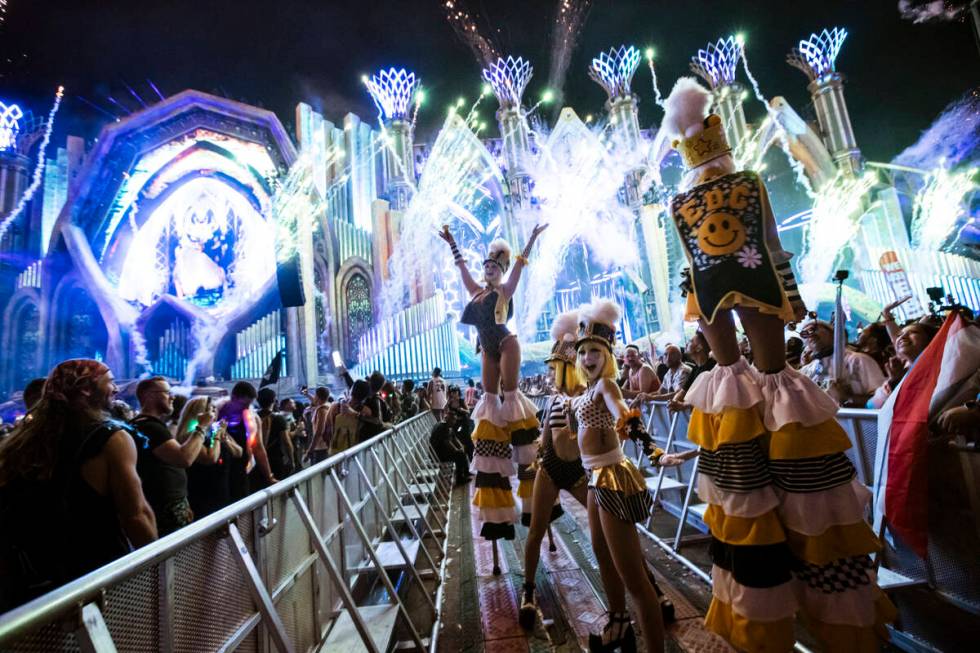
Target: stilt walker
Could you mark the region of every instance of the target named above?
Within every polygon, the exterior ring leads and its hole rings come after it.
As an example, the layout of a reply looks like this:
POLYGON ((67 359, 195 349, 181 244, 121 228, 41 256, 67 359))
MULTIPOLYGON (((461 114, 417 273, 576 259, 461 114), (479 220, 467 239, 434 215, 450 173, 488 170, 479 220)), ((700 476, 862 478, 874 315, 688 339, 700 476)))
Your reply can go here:
POLYGON ((890 603, 877 586, 869 555, 881 546, 863 517, 869 494, 855 478, 855 470, 844 453, 851 443, 835 419, 838 404, 805 376, 785 365, 784 325, 804 315, 789 261, 792 255, 782 250, 765 186, 754 171, 736 172, 719 116, 708 114, 711 94, 690 77, 678 81, 666 103, 664 127, 685 162, 684 190, 673 199, 670 211, 690 264, 687 291, 687 318, 698 320, 719 365, 698 378, 684 398, 693 408, 687 437, 701 447, 697 493, 709 505, 703 518, 712 533, 713 598, 705 624, 741 651, 790 651, 794 645, 793 623, 798 610, 827 651, 876 651, 890 603), (732 313, 737 313, 753 350, 755 369, 740 355, 732 313))
MULTIPOLYGON (((526 246, 504 281, 504 276, 510 268, 511 249, 504 240, 491 242, 483 267, 485 285, 481 285, 473 279, 447 225, 439 234, 450 246, 464 285, 471 298, 464 310, 460 322, 476 327, 478 334, 478 351, 482 353, 482 380, 485 392, 473 410, 472 418, 475 422, 473 469, 476 473, 474 503, 482 520, 481 536, 493 542, 494 575, 500 575, 498 539, 513 540, 516 511, 510 478, 515 472, 515 464, 526 467, 533 462, 539 425, 534 404, 517 389, 521 355, 516 335, 509 332, 505 324, 513 314, 512 298, 534 242, 547 225, 538 225, 534 229, 526 246)), ((525 493, 529 496, 530 484, 526 484, 525 493)))

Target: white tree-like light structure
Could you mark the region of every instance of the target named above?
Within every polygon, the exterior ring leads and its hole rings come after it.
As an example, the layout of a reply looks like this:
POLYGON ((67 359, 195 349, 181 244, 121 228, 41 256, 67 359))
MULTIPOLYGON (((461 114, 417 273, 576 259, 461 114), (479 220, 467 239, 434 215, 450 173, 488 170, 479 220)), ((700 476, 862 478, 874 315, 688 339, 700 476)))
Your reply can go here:
POLYGON ((825 29, 819 34, 811 34, 809 38, 800 41, 798 47, 791 50, 787 57, 787 62, 807 75, 811 82, 821 78, 828 74, 835 72, 835 62, 847 34, 845 29, 836 27, 829 30, 825 29))
POLYGON ((607 52, 600 53, 598 57, 593 59, 588 71, 589 77, 598 84, 607 92, 609 99, 631 95, 631 82, 641 59, 641 53, 636 47, 622 45, 618 48, 612 48, 607 52))
POLYGON ((20 121, 24 116, 22 109, 16 104, 12 104, 8 105, 0 100, 0 151, 5 151, 11 149, 15 146, 18 134, 20 130, 20 121))
POLYGON ((391 68, 387 70, 382 70, 370 78, 364 78, 364 82, 373 100, 384 120, 406 120, 413 100, 414 95, 420 81, 413 72, 402 69, 391 68))
POLYGON ((734 84, 737 66, 743 55, 742 46, 734 35, 709 44, 703 49, 699 49, 697 53, 692 59, 690 65, 691 70, 707 82, 712 89, 734 84))
POLYGON ((521 57, 515 58, 509 56, 505 59, 499 58, 482 71, 483 79, 490 85, 502 108, 508 108, 520 106, 524 91, 533 73, 530 63, 521 57))

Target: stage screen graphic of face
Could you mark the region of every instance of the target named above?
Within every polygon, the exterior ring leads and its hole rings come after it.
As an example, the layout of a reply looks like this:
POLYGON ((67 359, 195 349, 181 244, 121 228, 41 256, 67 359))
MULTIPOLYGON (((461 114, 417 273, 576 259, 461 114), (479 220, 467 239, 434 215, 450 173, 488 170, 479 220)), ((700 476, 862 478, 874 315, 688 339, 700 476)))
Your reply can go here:
POLYGON ((151 215, 134 236, 124 263, 119 288, 122 298, 148 305, 164 293, 206 308, 217 307, 231 297, 241 297, 259 288, 275 271, 272 228, 243 194, 223 180, 206 177, 198 177, 185 182, 154 209, 151 215))

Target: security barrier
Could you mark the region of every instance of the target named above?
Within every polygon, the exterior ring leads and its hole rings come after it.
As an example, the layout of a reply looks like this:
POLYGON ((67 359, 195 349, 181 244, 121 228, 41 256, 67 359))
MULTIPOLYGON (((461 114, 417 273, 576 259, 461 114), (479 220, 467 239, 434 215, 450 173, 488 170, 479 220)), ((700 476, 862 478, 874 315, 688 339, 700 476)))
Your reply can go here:
POLYGON ((426 412, 126 556, 0 617, 0 650, 17 652, 50 651, 231 651, 388 650, 393 647, 436 651, 449 522, 451 469, 439 463, 427 440, 435 419, 426 412))
MULTIPOLYGON (((887 591, 894 592, 909 589, 920 589, 916 604, 904 608, 900 605, 900 623, 891 631, 893 644, 905 651, 938 651, 929 641, 936 629, 930 626, 930 611, 955 606, 965 615, 980 616, 980 598, 968 553, 955 560, 948 551, 932 550, 927 562, 889 544, 876 560, 878 584, 887 591), (930 597, 932 609, 921 609, 923 593, 930 597)), ((703 547, 710 539, 708 528, 702 520, 707 504, 699 503, 695 491, 699 458, 695 457, 678 467, 660 468, 652 466, 635 443, 627 442, 623 448, 644 474, 647 485, 654 498, 654 507, 646 524, 638 524, 639 530, 671 557, 707 583, 711 584, 711 576, 695 560, 703 561, 707 558, 703 547), (697 555, 684 548, 697 544, 703 545, 697 555), (671 515, 677 522, 673 525, 664 515, 671 515)), ((878 411, 863 409, 839 409, 837 419, 853 444, 846 454, 854 466, 859 481, 875 492, 875 470, 881 466, 885 448, 879 450, 878 411)), ((698 448, 687 437, 689 411, 669 411, 667 402, 649 402, 643 406, 647 427, 658 446, 669 452, 678 453, 698 448)), ((958 453, 975 516, 980 502, 975 479, 980 477, 974 470, 980 468, 971 458, 976 458, 975 448, 958 453)), ((534 397, 535 402, 543 409, 546 397, 534 397)), ((964 529, 979 526, 975 522, 963 524, 964 529)), ((872 512, 868 517, 870 523, 876 523, 872 512)))

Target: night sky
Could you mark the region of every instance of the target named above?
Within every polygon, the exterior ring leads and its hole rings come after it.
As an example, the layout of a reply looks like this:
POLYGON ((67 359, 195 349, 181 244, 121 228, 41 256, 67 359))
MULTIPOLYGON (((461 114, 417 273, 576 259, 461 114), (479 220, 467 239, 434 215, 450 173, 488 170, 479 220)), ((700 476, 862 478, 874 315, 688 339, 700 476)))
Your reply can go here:
MULTIPOLYGON (((67 91, 58 129, 92 137, 108 118, 79 99, 83 98, 117 115, 125 112, 107 100, 110 95, 131 109, 140 106, 125 88, 127 83, 146 99, 153 95, 146 80, 152 80, 165 95, 196 88, 272 109, 291 129, 296 102, 308 101, 336 121, 350 110, 371 121, 376 113, 360 81, 361 75, 388 66, 410 67, 420 75, 430 97, 421 114, 417 140, 428 139, 443 117, 447 105, 462 95, 471 100, 480 92, 479 66, 468 48, 455 37, 439 1, 238 0, 9 0, 6 23, 0 29, 0 99, 20 102, 40 114, 46 113, 57 84, 65 84, 67 91)), ((980 57, 968 22, 917 25, 900 18, 896 0, 868 0, 796 2, 781 0, 731 2, 716 0, 655 1, 595 0, 571 60, 564 98, 582 116, 601 113, 605 94, 584 72, 589 60, 600 51, 622 43, 656 47, 660 84, 665 95, 676 78, 687 73, 688 58, 709 41, 740 31, 745 34, 750 65, 767 96, 784 95, 803 117, 813 118, 804 75, 784 63, 786 53, 800 39, 825 27, 844 26, 850 33, 837 63, 847 79, 846 95, 859 144, 870 160, 889 160, 914 141, 946 105, 980 83, 980 57)), ((529 57, 537 70, 525 98, 533 102, 546 85, 555 0, 469 0, 479 23, 504 53, 529 57)), ((662 114, 652 101, 649 72, 643 64, 632 85, 640 97, 642 126, 658 123, 662 114)), ((746 106, 749 121, 759 120, 763 109, 750 101, 746 106)), ((482 106, 481 116, 492 124, 493 99, 482 106)))

